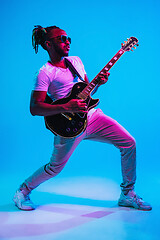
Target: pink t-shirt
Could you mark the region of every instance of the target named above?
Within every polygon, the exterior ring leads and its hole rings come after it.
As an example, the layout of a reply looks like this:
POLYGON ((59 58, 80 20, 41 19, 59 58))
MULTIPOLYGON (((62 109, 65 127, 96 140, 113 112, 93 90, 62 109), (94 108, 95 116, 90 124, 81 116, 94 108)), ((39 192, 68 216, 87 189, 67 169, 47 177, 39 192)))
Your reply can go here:
MULTIPOLYGON (((35 81, 33 90, 38 91, 46 91, 50 98, 54 101, 61 98, 66 97, 71 90, 73 86, 76 82, 81 82, 81 81, 78 77, 74 77, 69 68, 66 69, 54 66, 51 63, 47 62, 39 71, 35 78, 35 81)), ((84 66, 80 58, 76 56, 71 56, 73 57, 67 57, 69 60, 73 65, 83 79, 86 73, 84 67, 84 66)), ((88 113, 88 117, 89 117, 94 113, 95 109, 93 107, 88 113)))
MULTIPOLYGON (((51 63, 47 62, 44 66, 41 67, 38 73, 35 78, 35 81, 33 90, 40 91, 46 91, 53 101, 66 96, 70 92, 72 88, 75 83, 81 81, 78 77, 74 77, 69 68, 65 69, 60 67, 53 66, 51 63)), ((71 56, 73 57, 67 57, 67 59, 71 62, 83 79, 86 73, 82 62, 79 57, 75 56, 71 56)))

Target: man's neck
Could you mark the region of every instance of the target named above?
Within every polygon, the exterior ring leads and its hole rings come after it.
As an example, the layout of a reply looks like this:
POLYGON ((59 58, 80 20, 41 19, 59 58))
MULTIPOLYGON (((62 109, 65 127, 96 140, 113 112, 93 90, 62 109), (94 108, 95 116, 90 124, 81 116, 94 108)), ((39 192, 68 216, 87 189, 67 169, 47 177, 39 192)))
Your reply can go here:
POLYGON ((54 66, 63 68, 67 68, 67 67, 65 63, 65 58, 63 57, 56 58, 52 57, 52 59, 51 57, 49 62, 54 66))

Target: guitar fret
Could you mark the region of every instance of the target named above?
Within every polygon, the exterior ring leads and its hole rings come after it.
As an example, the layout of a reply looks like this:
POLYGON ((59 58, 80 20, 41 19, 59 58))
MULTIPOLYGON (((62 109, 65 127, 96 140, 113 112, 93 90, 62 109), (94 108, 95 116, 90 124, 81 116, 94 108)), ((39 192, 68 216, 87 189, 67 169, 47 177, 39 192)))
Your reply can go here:
POLYGON ((85 87, 81 93, 79 93, 78 97, 83 98, 81 99, 86 99, 92 91, 97 84, 96 84, 92 81, 86 88, 85 87))
POLYGON ((89 94, 92 90, 92 88, 90 88, 86 91, 88 91, 89 94))
POLYGON ((88 86, 82 91, 87 92, 88 92, 88 86))
POLYGON ((120 49, 117 53, 110 61, 104 68, 106 71, 109 71, 110 69, 116 62, 121 56, 124 52, 124 50, 120 49))
POLYGON ((86 96, 81 92, 82 93, 78 94, 78 97, 82 99, 86 99, 86 96))
POLYGON ((83 91, 79 94, 84 98, 85 96, 85 95, 83 91))

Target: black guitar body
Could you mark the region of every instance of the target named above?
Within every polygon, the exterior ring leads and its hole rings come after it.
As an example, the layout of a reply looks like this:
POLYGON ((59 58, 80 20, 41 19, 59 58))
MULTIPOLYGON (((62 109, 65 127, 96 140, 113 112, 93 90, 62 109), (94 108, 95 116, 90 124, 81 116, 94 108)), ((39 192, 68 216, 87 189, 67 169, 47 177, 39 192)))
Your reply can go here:
MULTIPOLYGON (((85 130, 87 123, 87 113, 59 113, 61 114, 57 114, 45 117, 45 121, 46 127, 50 130, 56 135, 63 136, 61 137, 67 138, 71 138, 75 137, 85 130)), ((50 103, 54 105, 60 104, 64 104, 68 102, 72 99, 79 99, 78 94, 82 92, 82 91, 87 85, 87 84, 83 82, 79 82, 74 85, 68 97, 62 98, 53 102, 49 102, 46 98, 46 102, 50 103)), ((89 110, 94 107, 98 105, 99 101, 99 99, 92 99, 89 94, 89 96, 84 100, 87 104, 89 110)))

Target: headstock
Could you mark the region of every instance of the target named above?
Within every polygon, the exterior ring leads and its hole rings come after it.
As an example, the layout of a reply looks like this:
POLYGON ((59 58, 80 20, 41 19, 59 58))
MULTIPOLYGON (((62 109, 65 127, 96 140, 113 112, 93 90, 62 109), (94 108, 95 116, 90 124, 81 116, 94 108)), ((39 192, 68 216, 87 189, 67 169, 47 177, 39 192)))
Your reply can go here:
POLYGON ((138 39, 134 37, 130 37, 129 40, 127 37, 127 41, 123 41, 125 42, 121 44, 123 50, 126 51, 131 51, 129 50, 133 51, 132 47, 133 48, 136 48, 135 45, 139 46, 138 41, 138 39))

